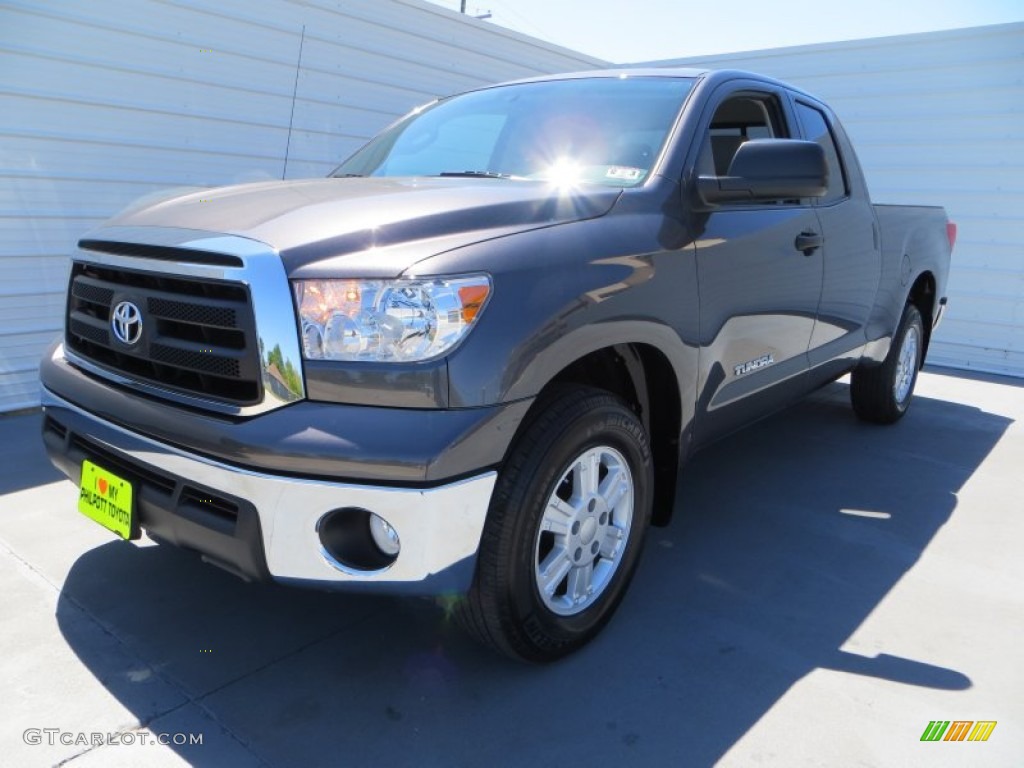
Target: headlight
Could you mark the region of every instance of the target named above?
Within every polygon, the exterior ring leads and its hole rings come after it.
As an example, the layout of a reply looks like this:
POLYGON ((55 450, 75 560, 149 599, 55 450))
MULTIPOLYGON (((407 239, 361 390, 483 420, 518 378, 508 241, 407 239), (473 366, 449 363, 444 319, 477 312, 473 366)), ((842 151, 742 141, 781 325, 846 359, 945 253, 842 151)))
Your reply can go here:
POLYGON ((301 327, 304 353, 307 359, 358 361, 420 361, 443 354, 466 334, 482 309, 490 293, 490 279, 484 275, 458 278, 371 280, 300 280, 293 283, 301 327))

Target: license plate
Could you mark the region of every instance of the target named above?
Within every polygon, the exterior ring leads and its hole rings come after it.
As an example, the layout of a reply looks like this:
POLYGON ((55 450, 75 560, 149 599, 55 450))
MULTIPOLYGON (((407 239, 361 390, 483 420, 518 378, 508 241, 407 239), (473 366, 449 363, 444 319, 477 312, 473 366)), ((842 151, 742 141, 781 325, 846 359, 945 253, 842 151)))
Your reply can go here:
POLYGON ((89 461, 83 460, 78 508, 80 512, 124 539, 134 538, 135 530, 135 523, 133 511, 133 489, 131 483, 89 461))

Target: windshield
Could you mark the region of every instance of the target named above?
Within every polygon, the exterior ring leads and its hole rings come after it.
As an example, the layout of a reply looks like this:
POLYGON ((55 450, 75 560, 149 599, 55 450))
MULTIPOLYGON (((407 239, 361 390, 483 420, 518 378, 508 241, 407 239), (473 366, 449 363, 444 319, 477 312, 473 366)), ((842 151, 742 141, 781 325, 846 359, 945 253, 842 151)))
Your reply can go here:
POLYGON ((333 172, 331 176, 471 176, 536 179, 574 183, 593 183, 622 187, 638 185, 646 178, 693 83, 690 79, 665 77, 612 77, 548 81, 500 86, 455 96, 413 112, 370 141, 333 172))

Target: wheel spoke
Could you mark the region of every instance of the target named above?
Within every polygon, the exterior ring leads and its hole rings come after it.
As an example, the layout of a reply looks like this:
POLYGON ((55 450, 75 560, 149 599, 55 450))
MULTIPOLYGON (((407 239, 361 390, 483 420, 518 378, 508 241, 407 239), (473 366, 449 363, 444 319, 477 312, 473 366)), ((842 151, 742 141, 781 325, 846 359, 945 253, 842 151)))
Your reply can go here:
POLYGON ((601 544, 599 552, 604 559, 615 560, 618 556, 621 550, 620 543, 625 539, 625 532, 619 527, 613 525, 608 527, 606 534, 601 544))
POLYGON ((568 532, 569 521, 575 516, 575 511, 571 505, 558 497, 553 495, 549 501, 545 511, 542 524, 542 530, 551 532, 558 536, 565 536, 568 532))
POLYGON ((564 547, 556 547, 548 555, 538 568, 538 586, 542 593, 550 598, 572 568, 573 563, 564 547))
POLYGON ((585 455, 580 462, 579 466, 580 470, 580 487, 583 496, 592 496, 598 494, 598 489, 600 462, 600 456, 597 451, 592 450, 585 455))
POLYGON ((613 510, 629 489, 624 473, 621 468, 617 467, 609 472, 602 483, 599 493, 604 500, 609 511, 613 510))
POLYGON ((580 566, 573 568, 569 574, 567 586, 567 595, 573 602, 578 603, 584 602, 590 593, 593 574, 593 562, 588 562, 580 566))

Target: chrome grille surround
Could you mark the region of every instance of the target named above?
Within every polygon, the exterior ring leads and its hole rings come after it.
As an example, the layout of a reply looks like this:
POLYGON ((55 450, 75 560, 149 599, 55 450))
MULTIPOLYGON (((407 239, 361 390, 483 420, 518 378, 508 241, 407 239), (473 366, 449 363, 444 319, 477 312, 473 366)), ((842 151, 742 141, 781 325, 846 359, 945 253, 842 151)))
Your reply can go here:
MULTIPOLYGON (((70 300, 91 300, 110 305, 117 291, 102 280, 73 280, 84 272, 114 270, 159 281, 177 281, 224 286, 230 298, 232 286, 247 293, 254 323, 245 323, 246 302, 182 295, 156 289, 141 292, 144 316, 205 327, 227 334, 251 334, 233 361, 229 342, 215 354, 208 353, 208 347, 174 340, 169 344, 155 338, 144 359, 154 364, 178 365, 200 377, 207 375, 227 380, 246 373, 246 354, 250 354, 251 373, 258 390, 244 401, 192 391, 125 370, 79 353, 65 341, 64 350, 68 361, 89 373, 145 394, 200 409, 241 416, 273 410, 305 397, 298 327, 289 282, 279 255, 267 244, 239 236, 161 227, 106 227, 88 234, 88 248, 79 248, 74 255, 70 300), (154 246, 179 252, 182 258, 176 261, 133 254, 131 245, 138 245, 141 255, 154 246), (192 251, 196 260, 188 260, 192 251)), ((68 330, 94 344, 111 344, 102 323, 77 314, 68 317, 68 330)))

